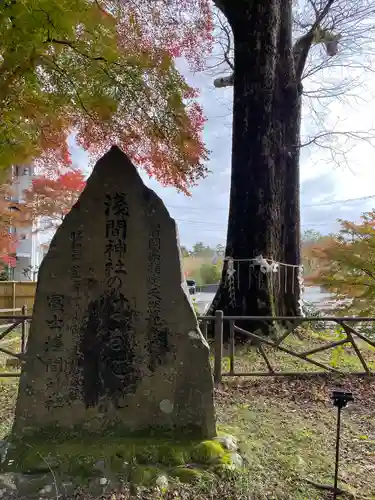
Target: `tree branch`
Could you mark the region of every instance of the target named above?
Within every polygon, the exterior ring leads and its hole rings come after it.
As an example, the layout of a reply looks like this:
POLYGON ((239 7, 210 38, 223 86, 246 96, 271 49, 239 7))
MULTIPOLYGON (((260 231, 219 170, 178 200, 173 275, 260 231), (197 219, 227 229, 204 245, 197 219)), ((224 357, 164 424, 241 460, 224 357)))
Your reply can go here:
POLYGON ((226 49, 224 52, 224 59, 230 68, 234 71, 234 63, 230 60, 229 56, 231 48, 231 35, 229 29, 229 27, 224 25, 220 19, 220 23, 223 30, 226 36, 226 49))
POLYGON ((76 52, 84 57, 93 61, 102 61, 107 63, 109 62, 105 57, 101 56, 92 56, 83 52, 77 48, 73 42, 66 40, 60 40, 53 38, 47 38, 47 40, 43 43, 50 43, 67 46, 76 52))
POLYGON ((315 21, 308 32, 297 40, 293 48, 293 52, 295 64, 295 73, 297 82, 301 82, 302 75, 310 48, 313 41, 315 32, 319 27, 322 21, 327 15, 331 7, 335 0, 328 0, 327 3, 320 13, 317 13, 316 7, 314 3, 310 0, 310 2, 313 6, 315 12, 317 16, 315 21))
POLYGON ((226 11, 225 5, 223 0, 214 0, 214 3, 217 8, 226 16, 227 12, 226 11))
POLYGON ((70 77, 64 71, 57 63, 54 59, 48 58, 44 56, 45 61, 52 64, 57 72, 69 83, 70 83, 72 89, 81 107, 90 118, 94 121, 95 121, 95 117, 92 116, 85 105, 82 99, 78 89, 76 85, 70 77))
POLYGON ((301 144, 300 147, 304 147, 312 145, 312 144, 316 144, 320 146, 319 141, 321 139, 326 139, 333 136, 343 136, 352 138, 358 140, 356 139, 364 140, 372 144, 370 140, 375 140, 375 132, 373 136, 369 132, 357 131, 330 131, 332 132, 326 131, 328 132, 323 132, 318 134, 311 139, 301 144))

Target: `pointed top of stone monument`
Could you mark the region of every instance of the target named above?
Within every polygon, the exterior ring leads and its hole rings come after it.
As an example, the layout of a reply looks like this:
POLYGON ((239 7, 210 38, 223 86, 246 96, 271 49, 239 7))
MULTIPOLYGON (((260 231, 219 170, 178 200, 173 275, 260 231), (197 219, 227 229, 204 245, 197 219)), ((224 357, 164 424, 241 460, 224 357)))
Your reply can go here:
POLYGON ((107 181, 109 180, 114 176, 120 175, 121 177, 130 175, 139 177, 138 171, 126 153, 117 146, 113 145, 97 162, 93 168, 93 172, 89 179, 89 181, 94 173, 94 180, 96 175, 105 176, 107 181))

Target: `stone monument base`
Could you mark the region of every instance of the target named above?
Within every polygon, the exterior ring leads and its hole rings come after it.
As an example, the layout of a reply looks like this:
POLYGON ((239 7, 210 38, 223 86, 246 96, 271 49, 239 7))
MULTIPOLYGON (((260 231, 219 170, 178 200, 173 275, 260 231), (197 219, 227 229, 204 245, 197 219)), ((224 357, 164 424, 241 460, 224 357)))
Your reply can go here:
POLYGON ((74 494, 75 488, 84 488, 92 494, 101 496, 127 483, 131 487, 158 487, 162 490, 169 489, 170 485, 176 481, 185 483, 211 480, 232 474, 242 468, 243 461, 237 451, 237 440, 231 436, 221 436, 212 440, 194 441, 186 439, 172 440, 158 438, 122 437, 112 434, 95 440, 92 435, 87 434, 83 436, 57 437, 50 436, 48 441, 44 439, 30 441, 26 447, 24 442, 12 442, 0 473, 0 484, 8 483, 8 489, 30 498, 56 498, 56 488, 59 495, 74 494))

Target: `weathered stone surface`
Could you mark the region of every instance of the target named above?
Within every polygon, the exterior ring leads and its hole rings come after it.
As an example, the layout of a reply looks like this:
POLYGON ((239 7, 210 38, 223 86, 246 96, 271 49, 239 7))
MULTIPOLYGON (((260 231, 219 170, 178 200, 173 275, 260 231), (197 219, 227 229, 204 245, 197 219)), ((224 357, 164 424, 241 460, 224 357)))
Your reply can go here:
POLYGON ((76 427, 94 432, 118 425, 122 430, 148 432, 152 429, 162 433, 173 431, 177 434, 192 432, 198 436, 212 438, 215 434, 212 376, 209 361, 209 348, 199 329, 182 273, 176 225, 159 197, 144 185, 137 171, 121 150, 114 146, 96 165, 80 198, 57 231, 40 269, 27 350, 27 359, 22 371, 13 432, 15 436, 56 426, 68 429, 76 427))
POLYGON ((235 453, 231 453, 230 457, 232 465, 236 468, 242 468, 244 465, 244 461, 242 457, 239 453, 233 452, 235 453))
POLYGON ((218 442, 226 449, 234 452, 238 450, 238 439, 231 435, 222 435, 220 436, 216 436, 213 440, 218 442))

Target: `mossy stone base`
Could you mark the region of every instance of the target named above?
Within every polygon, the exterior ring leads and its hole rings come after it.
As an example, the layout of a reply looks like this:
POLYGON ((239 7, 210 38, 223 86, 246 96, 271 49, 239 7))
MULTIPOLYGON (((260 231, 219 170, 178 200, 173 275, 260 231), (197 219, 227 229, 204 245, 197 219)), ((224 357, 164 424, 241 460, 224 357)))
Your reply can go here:
POLYGON ((183 483, 192 483, 197 482, 201 479, 204 474, 205 473, 201 470, 194 468, 181 467, 177 467, 170 472, 170 476, 174 478, 176 478, 183 483))
POLYGON ((206 464, 211 464, 223 458, 226 454, 226 453, 223 447, 219 442, 207 440, 200 443, 195 446, 192 450, 191 456, 194 462, 206 464))
POLYGON ((61 482, 72 482, 78 486, 95 485, 96 491, 108 487, 109 482, 113 485, 128 483, 138 486, 152 487, 158 484, 160 476, 184 483, 196 482, 216 475, 221 477, 225 468, 226 472, 235 468, 231 458, 233 452, 226 450, 218 440, 194 441, 169 441, 164 439, 117 437, 113 435, 94 439, 90 436, 64 438, 60 437, 49 441, 33 439, 26 444, 14 442, 9 447, 7 458, 3 464, 3 470, 29 476, 39 480, 37 487, 39 497, 49 497, 52 488, 48 483, 48 479, 44 475, 50 476, 53 469, 53 474, 61 482))
POLYGON ((128 479, 130 483, 137 485, 147 486, 151 486, 155 484, 157 478, 160 474, 160 470, 158 467, 149 465, 148 466, 144 465, 138 465, 131 468, 128 479))

